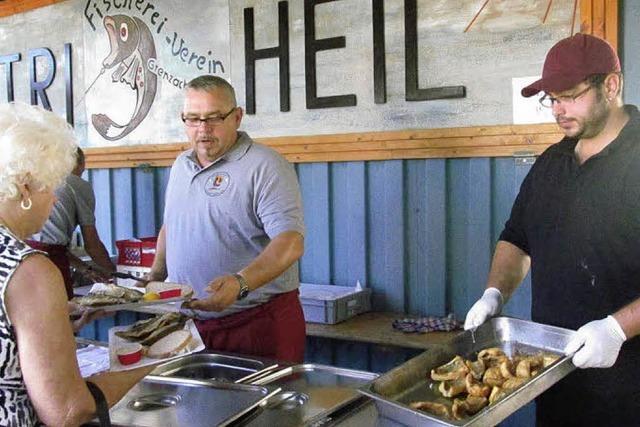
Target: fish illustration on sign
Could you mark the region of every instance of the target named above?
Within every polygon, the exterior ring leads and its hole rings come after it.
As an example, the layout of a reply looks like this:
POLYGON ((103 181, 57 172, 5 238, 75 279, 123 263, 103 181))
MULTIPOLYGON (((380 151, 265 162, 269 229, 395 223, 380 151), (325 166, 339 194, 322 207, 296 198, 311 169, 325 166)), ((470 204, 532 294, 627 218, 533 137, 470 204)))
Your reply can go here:
POLYGON ((128 123, 118 124, 105 114, 92 114, 91 120, 97 132, 104 138, 111 141, 121 139, 132 131, 141 123, 148 113, 154 100, 157 88, 157 75, 148 71, 147 62, 150 58, 156 58, 155 45, 150 31, 145 23, 136 17, 131 17, 124 15, 104 16, 103 23, 109 37, 110 53, 103 61, 101 74, 108 69, 116 68, 111 77, 113 83, 124 83, 136 91, 136 104, 134 112, 128 123))

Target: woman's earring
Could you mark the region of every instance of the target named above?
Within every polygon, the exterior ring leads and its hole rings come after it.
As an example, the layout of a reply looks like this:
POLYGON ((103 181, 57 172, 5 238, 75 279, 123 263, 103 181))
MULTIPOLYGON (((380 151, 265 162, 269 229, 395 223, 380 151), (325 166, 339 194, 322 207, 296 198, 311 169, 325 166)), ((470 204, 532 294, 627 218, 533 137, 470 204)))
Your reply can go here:
POLYGON ((32 206, 32 201, 30 197, 26 200, 26 204, 24 199, 22 200, 20 205, 23 210, 30 210, 32 206))

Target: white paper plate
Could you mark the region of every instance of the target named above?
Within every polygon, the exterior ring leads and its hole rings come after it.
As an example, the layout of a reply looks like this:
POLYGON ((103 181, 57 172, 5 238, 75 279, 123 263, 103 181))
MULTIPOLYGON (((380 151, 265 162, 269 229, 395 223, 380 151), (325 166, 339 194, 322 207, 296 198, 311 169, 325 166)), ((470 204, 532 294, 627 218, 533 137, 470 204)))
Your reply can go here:
POLYGON ((114 334, 117 331, 127 330, 131 326, 119 326, 110 328, 108 332, 110 371, 121 371, 133 369, 144 366, 155 364, 177 358, 185 355, 204 350, 205 346, 199 333, 192 319, 188 319, 184 327, 191 332, 192 338, 187 347, 177 354, 167 358, 161 359, 151 358, 143 356, 141 360, 133 364, 127 365, 122 365, 118 360, 116 353, 116 349, 122 344, 132 343, 114 334))

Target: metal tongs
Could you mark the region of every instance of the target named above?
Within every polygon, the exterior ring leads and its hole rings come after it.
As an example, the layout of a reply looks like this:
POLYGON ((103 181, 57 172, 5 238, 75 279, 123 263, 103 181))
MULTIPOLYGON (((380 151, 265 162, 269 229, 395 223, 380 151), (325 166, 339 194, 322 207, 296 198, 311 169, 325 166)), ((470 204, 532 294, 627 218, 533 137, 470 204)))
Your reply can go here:
POLYGON ((144 279, 145 278, 135 276, 129 273, 119 272, 111 272, 111 276, 115 278, 128 279, 129 279, 133 280, 137 282, 142 282, 145 286, 152 280, 144 279))
POLYGON ((273 373, 279 369, 280 365, 276 363, 260 370, 252 373, 233 382, 237 384, 254 384, 258 380, 263 378, 273 373))

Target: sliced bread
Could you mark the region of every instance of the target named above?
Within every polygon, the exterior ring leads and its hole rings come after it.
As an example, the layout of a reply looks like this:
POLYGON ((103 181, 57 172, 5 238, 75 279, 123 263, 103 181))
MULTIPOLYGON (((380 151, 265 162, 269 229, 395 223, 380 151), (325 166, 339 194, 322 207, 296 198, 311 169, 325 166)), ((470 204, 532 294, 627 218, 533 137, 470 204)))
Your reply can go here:
POLYGON ((158 340, 147 349, 146 356, 148 357, 161 359, 173 356, 181 351, 190 343, 192 336, 190 331, 183 329, 173 332, 158 340))

